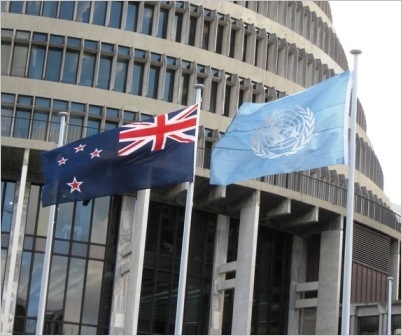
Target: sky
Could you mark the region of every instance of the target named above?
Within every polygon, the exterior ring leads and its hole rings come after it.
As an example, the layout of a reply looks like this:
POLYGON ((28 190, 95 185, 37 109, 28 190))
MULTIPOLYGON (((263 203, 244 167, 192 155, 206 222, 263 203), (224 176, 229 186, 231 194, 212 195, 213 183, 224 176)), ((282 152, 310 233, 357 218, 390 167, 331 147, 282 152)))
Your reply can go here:
POLYGON ((350 50, 359 49, 363 52, 358 56, 357 79, 357 95, 362 104, 366 119, 367 133, 384 174, 384 190, 391 202, 401 205, 401 7, 402 1, 330 1, 334 28, 348 59, 349 68, 353 70, 354 56, 350 54, 350 50))

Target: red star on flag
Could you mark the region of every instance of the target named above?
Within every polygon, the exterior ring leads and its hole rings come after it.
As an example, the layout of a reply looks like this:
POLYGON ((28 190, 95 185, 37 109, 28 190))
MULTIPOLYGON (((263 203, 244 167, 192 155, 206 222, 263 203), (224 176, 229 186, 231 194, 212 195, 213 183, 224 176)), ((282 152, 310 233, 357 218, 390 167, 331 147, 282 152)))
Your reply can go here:
POLYGON ((100 157, 100 152, 101 154, 102 150, 98 150, 97 147, 91 154, 90 152, 91 158, 91 159, 95 157, 100 157))
POLYGON ((65 159, 63 156, 59 161, 58 159, 59 166, 67 163, 65 162, 69 159, 65 159))
POLYGON ((86 146, 86 144, 82 145, 81 143, 79 146, 74 148, 76 151, 76 153, 80 151, 83 151, 85 146, 86 146))
POLYGON ((80 182, 76 180, 76 177, 74 177, 73 182, 69 183, 67 183, 71 188, 70 193, 71 193, 76 190, 80 192, 81 192, 80 187, 80 185, 84 182, 82 181, 80 182))

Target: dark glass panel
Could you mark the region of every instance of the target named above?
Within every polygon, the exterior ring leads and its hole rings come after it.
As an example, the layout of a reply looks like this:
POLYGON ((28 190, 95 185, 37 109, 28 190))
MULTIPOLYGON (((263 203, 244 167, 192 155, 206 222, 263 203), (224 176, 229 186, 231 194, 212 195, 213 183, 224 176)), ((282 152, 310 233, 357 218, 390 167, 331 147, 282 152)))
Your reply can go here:
POLYGON ((188 41, 189 45, 194 46, 195 46, 196 29, 197 27, 197 17, 193 16, 190 16, 190 24, 189 33, 189 37, 188 41))
POLYGON ((23 8, 23 1, 10 1, 10 5, 9 10, 10 13, 20 13, 21 15, 23 8))
POLYGON ((36 223, 38 211, 38 205, 40 201, 40 187, 35 185, 31 185, 31 189, 30 190, 28 207, 27 212, 27 217, 25 229, 25 234, 28 234, 33 235, 35 232, 36 223))
POLYGON ((202 48, 206 50, 208 50, 209 46, 209 41, 210 29, 210 25, 211 25, 210 21, 204 21, 203 33, 202 48))
POLYGON ((217 99, 218 89, 218 82, 214 81, 212 81, 211 84, 211 88, 210 105, 210 112, 216 112, 217 99))
POLYGON ((39 298, 42 279, 43 266, 44 254, 42 253, 34 253, 34 260, 31 272, 31 282, 29 290, 27 317, 32 317, 36 318, 38 313, 39 298))
POLYGON ((91 212, 92 208, 91 204, 86 206, 84 206, 82 202, 76 202, 76 208, 74 224, 74 229, 73 240, 85 241, 86 243, 89 239, 89 233, 91 222, 91 212))
POLYGON ((65 203, 58 205, 57 217, 55 225, 55 230, 54 228, 56 238, 69 239, 70 239, 71 235, 72 216, 73 212, 74 203, 69 202, 71 203, 65 203))
POLYGON ((85 288, 84 301, 82 323, 89 324, 98 324, 98 316, 101 290, 103 267, 103 262, 97 261, 89 260, 88 264, 87 275, 87 279, 85 288))
POLYGON ((59 18, 72 21, 73 19, 74 10, 74 6, 75 2, 73 1, 60 1, 60 9, 59 18))
POLYGON ((87 257, 88 247, 88 245, 86 244, 73 242, 75 243, 72 244, 71 255, 81 257, 87 257))
POLYGON ((125 29, 131 31, 136 31, 137 24, 138 20, 138 12, 139 2, 131 1, 129 1, 127 7, 127 13, 126 24, 125 29))
MULTIPOLYGON (((29 282, 29 277, 31 264, 32 254, 31 252, 23 252, 22 255, 20 272, 18 285, 17 302, 16 306, 15 315, 19 317, 25 317, 27 309, 28 290, 29 282)), ((23 327, 19 328, 15 325, 14 328, 18 330, 20 329, 23 334, 23 327)))
POLYGON ((164 38, 166 38, 167 32, 168 14, 169 13, 167 9, 161 9, 159 15, 158 29, 157 33, 157 37, 164 38))
POLYGON ((53 253, 58 254, 68 255, 70 246, 70 244, 68 241, 64 241, 56 239, 54 241, 53 253))
POLYGON ((101 124, 100 125, 101 121, 100 120, 96 120, 88 119, 86 132, 86 136, 90 136, 99 133, 101 124))
POLYGON ((4 232, 10 232, 13 213, 14 203, 15 190, 16 184, 12 182, 6 182, 3 187, 3 184, 2 187, 2 212, 1 231, 4 232))
POLYGON ((112 1, 111 4, 111 11, 110 15, 109 26, 115 28, 120 28, 121 24, 122 14, 123 2, 121 1, 112 1))
POLYGON ((62 82, 73 84, 75 84, 77 79, 78 64, 79 58, 79 51, 68 50, 65 55, 64 68, 63 73, 63 77, 62 82))
POLYGON ((86 261, 82 259, 75 258, 71 258, 70 263, 68 277, 67 289, 65 305, 64 321, 77 323, 80 322, 80 318, 82 303, 82 297, 84 285, 84 281, 86 261))
POLYGON ((76 21, 88 23, 89 22, 90 12, 90 5, 91 1, 78 1, 77 4, 77 10, 76 17, 76 21))
POLYGON ((40 9, 41 1, 27 1, 26 4, 26 14, 31 15, 40 15, 40 9))
POLYGON ((173 100, 174 81, 175 77, 175 71, 170 69, 171 70, 166 70, 165 79, 165 84, 164 91, 163 100, 170 102, 174 101, 173 100))
POLYGON ((110 81, 111 70, 112 62, 112 58, 107 56, 102 56, 100 59, 97 88, 105 89, 109 89, 110 81))
POLYGON ((28 77, 31 78, 37 79, 41 79, 42 77, 44 66, 45 59, 46 47, 42 46, 32 46, 31 49, 29 66, 28 73, 28 77))
POLYGON ((54 48, 50 48, 48 53, 48 57, 46 67, 45 79, 51 81, 59 81, 61 67, 62 53, 62 49, 54 48))
POLYGON ((28 138, 29 132, 30 120, 30 116, 31 114, 29 110, 26 110, 20 109, 16 111, 16 116, 14 128, 14 137, 21 138, 28 138))
POLYGON ((116 65, 116 70, 114 88, 115 91, 124 92, 126 91, 127 74, 128 66, 128 60, 117 60, 116 65))
POLYGON ((186 73, 182 73, 181 84, 181 97, 180 102, 181 100, 181 105, 187 105, 188 103, 188 93, 190 77, 190 74, 186 73))
POLYGON ((15 44, 14 47, 13 57, 12 61, 11 74, 12 76, 23 77, 25 76, 25 72, 27 63, 28 47, 27 45, 17 44, 15 44))
MULTIPOLYGON (((46 320, 51 320, 46 323, 51 325, 51 321, 61 321, 63 313, 63 307, 65 288, 67 272, 67 266, 68 258, 64 256, 53 255, 52 262, 50 270, 49 285, 47 301, 46 310, 46 320)), ((50 327, 54 330, 59 328, 58 325, 50 327)))
POLYGON ((49 113, 47 112, 41 112, 35 111, 32 123, 32 130, 31 139, 45 141, 46 139, 46 132, 48 123, 49 113))
POLYGON ((6 75, 7 74, 10 57, 11 47, 11 43, 9 42, 5 42, 5 41, 1 43, 1 73, 2 75, 6 75))
POLYGON ((80 79, 80 84, 85 86, 89 86, 92 87, 93 85, 94 74, 95 64, 95 54, 89 53, 84 53, 82 57, 82 63, 80 79))
POLYGON ((160 68, 156 66, 151 66, 150 69, 149 81, 148 85, 148 93, 147 97, 153 98, 157 98, 158 89, 158 85, 159 79, 160 68))
POLYGON ((43 11, 42 15, 46 17, 56 18, 57 13, 58 1, 44 1, 43 4, 43 11))
POLYGON ((156 334, 168 334, 168 330, 167 330, 169 318, 169 307, 170 295, 171 291, 170 284, 171 283, 170 274, 167 272, 158 271, 156 279, 154 304, 155 305, 154 314, 151 333, 156 334))
POLYGON ((222 50, 223 38, 224 26, 220 25, 218 25, 217 33, 216 50, 217 53, 222 54, 223 48, 222 50))
POLYGON ((91 239, 91 243, 106 244, 107 233, 108 219, 109 209, 110 197, 102 197, 94 200, 94 211, 92 223, 91 239))
POLYGON ((177 12, 175 13, 174 22, 174 31, 173 36, 175 37, 175 41, 177 42, 181 42, 181 38, 183 21, 183 14, 179 12, 177 12))
POLYGON ((94 1, 93 3, 94 9, 93 20, 93 24, 104 26, 105 25, 106 15, 107 2, 105 1, 94 1))
POLYGON ((153 34, 152 33, 153 18, 154 12, 154 6, 150 5, 145 5, 144 7, 143 20, 141 33, 149 35, 153 34))

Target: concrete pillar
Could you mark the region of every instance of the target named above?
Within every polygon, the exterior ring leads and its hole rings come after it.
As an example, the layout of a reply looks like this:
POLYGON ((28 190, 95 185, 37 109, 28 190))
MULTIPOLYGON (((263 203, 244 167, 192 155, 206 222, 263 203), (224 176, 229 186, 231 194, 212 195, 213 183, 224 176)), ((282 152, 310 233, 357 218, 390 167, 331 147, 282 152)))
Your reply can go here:
POLYGON ((260 204, 260 191, 256 191, 242 204, 240 216, 239 237, 237 259, 237 265, 235 286, 234 301, 232 324, 232 334, 237 335, 250 335, 252 310, 253 294, 257 240, 259 216, 260 204))
POLYGON ((296 298, 298 299, 296 292, 296 284, 305 282, 306 276, 306 256, 305 239, 301 237, 297 236, 293 236, 291 268, 290 283, 289 306, 288 331, 288 335, 296 335, 301 334, 299 329, 300 323, 300 316, 301 312, 300 309, 295 309, 296 298))
POLYGON ((224 304, 224 291, 218 291, 218 283, 219 283, 225 280, 225 274, 220 274, 219 270, 220 266, 226 263, 227 259, 227 254, 229 231, 230 217, 218 215, 216 236, 214 250, 214 256, 212 282, 213 284, 211 294, 210 319, 209 332, 210 335, 220 335, 222 332, 222 320, 224 304))
POLYGON ((320 253, 319 276, 318 299, 317 311, 316 334, 321 335, 328 334, 335 335, 338 333, 339 313, 340 291, 342 267, 342 250, 343 232, 342 230, 343 216, 339 216, 333 230, 321 232, 321 244, 320 253))
POLYGON ((137 200, 135 206, 132 240, 132 245, 130 263, 130 276, 128 286, 128 291, 126 301, 125 324, 124 328, 125 334, 137 335, 137 330, 142 281, 144 254, 145 250, 146 236, 149 209, 150 189, 137 191, 137 200))
POLYGON ((392 299, 397 301, 399 288, 399 283, 401 280, 399 276, 401 262, 400 257, 400 240, 391 240, 390 253, 390 276, 393 277, 392 299))

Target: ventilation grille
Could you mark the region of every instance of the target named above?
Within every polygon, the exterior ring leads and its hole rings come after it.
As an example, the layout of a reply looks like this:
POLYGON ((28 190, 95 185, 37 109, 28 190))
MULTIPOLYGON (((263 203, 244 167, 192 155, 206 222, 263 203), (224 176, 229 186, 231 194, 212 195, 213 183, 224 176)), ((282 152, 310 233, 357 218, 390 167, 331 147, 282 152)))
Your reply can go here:
POLYGON ((359 225, 354 224, 353 247, 353 259, 368 266, 386 273, 389 274, 390 243, 390 238, 359 225))

